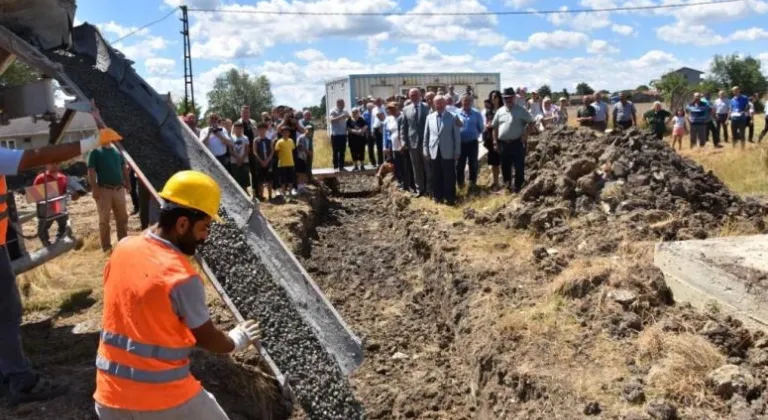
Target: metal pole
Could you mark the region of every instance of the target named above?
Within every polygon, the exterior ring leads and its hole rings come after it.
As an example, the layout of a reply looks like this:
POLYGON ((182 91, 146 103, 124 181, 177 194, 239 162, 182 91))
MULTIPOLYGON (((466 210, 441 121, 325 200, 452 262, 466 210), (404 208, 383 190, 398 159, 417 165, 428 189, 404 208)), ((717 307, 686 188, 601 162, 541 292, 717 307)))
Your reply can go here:
POLYGON ((195 112, 194 86, 193 81, 193 76, 191 52, 191 44, 189 36, 189 29, 188 10, 187 6, 183 5, 180 8, 182 12, 182 17, 181 19, 183 27, 181 33, 183 36, 184 60, 184 72, 185 94, 184 103, 185 113, 195 112))

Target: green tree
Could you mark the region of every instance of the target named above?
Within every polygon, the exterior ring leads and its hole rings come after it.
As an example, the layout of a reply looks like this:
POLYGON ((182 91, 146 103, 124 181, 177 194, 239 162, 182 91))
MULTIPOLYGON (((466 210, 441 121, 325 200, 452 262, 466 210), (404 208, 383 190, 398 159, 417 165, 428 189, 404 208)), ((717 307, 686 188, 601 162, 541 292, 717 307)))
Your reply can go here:
POLYGON ((585 95, 589 95, 594 94, 594 90, 590 85, 585 82, 580 82, 576 87, 576 95, 582 96, 585 95))
MULTIPOLYGON (((176 112, 177 115, 185 115, 188 113, 185 108, 184 101, 185 100, 181 99, 175 102, 176 112)), ((202 116, 202 111, 200 106, 196 104, 195 109, 190 111, 195 114, 198 119, 202 116)), ((191 107, 191 103, 189 106, 191 107)))
POLYGON ((661 77, 661 79, 652 81, 651 83, 654 88, 660 92, 665 102, 670 104, 670 109, 676 109, 683 107, 684 103, 688 101, 689 97, 693 90, 688 84, 687 80, 682 74, 674 72, 670 72, 661 77))
POLYGON ((565 97, 566 99, 570 99, 570 95, 567 89, 565 88, 563 88, 562 93, 562 97, 565 97))
POLYGON ((549 85, 546 84, 541 86, 538 90, 538 92, 541 98, 548 97, 552 98, 552 91, 549 85))
POLYGON ((718 92, 724 88, 717 81, 710 79, 704 79, 700 84, 695 87, 694 91, 699 92, 703 94, 705 93, 709 93, 716 96, 718 92))
POLYGON ((327 114, 327 110, 326 97, 324 94, 320 102, 319 108, 320 114, 320 118, 324 118, 327 114))
POLYGON ((257 115, 262 112, 271 110, 274 100, 269 80, 265 76, 253 77, 245 71, 233 69, 218 76, 214 82, 213 89, 207 93, 209 107, 207 113, 216 112, 222 117, 235 120, 239 118, 241 106, 245 104, 250 106, 252 115, 257 115))
POLYGON ((761 62, 751 56, 747 56, 743 58, 736 54, 726 55, 728 56, 715 55, 711 65, 708 79, 716 82, 725 87, 730 88, 734 86, 739 86, 742 92, 747 95, 756 94, 760 96, 768 90, 768 82, 765 75, 761 72, 761 62))
POLYGON ((25 64, 18 61, 16 61, 7 68, 5 72, 0 75, 0 89, 18 86, 33 82, 40 78, 40 73, 25 64))
POLYGON ((650 90, 649 86, 643 84, 638 86, 635 89, 635 91, 639 91, 642 92, 650 90))

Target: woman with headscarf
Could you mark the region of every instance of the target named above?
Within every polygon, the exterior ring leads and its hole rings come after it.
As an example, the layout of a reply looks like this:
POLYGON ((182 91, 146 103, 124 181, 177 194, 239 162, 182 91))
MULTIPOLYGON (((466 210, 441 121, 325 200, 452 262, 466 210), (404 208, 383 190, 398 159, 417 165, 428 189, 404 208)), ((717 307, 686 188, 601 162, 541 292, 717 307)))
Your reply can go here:
POLYGON ((541 117, 537 120, 539 120, 537 125, 539 128, 539 132, 553 127, 558 117, 558 111, 556 106, 552 105, 550 97, 546 97, 542 100, 542 104, 541 117))
POLYGON ((557 109, 557 119, 556 124, 559 126, 563 126, 568 125, 568 121, 569 117, 567 108, 568 104, 568 99, 562 96, 559 100, 559 105, 557 109))
POLYGON ((489 166, 491 166, 493 179, 492 189, 496 190, 500 188, 499 180, 501 159, 498 150, 494 149, 492 133, 493 131, 492 123, 494 115, 504 104, 500 90, 494 90, 489 93, 490 108, 485 108, 485 129, 483 133, 483 144, 487 151, 487 158, 489 166))

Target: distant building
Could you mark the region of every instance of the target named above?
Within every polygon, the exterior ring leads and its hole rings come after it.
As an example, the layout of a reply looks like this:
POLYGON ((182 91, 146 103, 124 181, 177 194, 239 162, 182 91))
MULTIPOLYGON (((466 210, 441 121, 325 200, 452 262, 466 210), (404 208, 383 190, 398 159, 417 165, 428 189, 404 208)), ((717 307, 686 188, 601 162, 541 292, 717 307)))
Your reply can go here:
POLYGON ((403 73, 381 74, 354 74, 326 81, 326 105, 328 110, 335 109, 337 99, 344 99, 348 108, 356 103, 356 98, 379 97, 385 100, 389 97, 396 96, 406 96, 411 88, 419 88, 435 92, 439 89, 448 90, 448 86, 453 85, 456 94, 461 95, 466 92, 466 87, 470 86, 474 94, 478 99, 475 106, 482 107, 484 101, 492 90, 500 90, 500 73, 473 73, 403 73))
POLYGON ((695 86, 700 84, 702 80, 701 81, 701 76, 704 72, 694 69, 686 67, 681 68, 676 70, 670 73, 677 73, 682 75, 686 79, 689 86, 695 86))
MULTIPOLYGON (((50 121, 39 119, 36 122, 33 117, 23 117, 21 118, 11 119, 8 125, 0 125, 0 147, 18 149, 31 149, 43 147, 49 144, 50 121)), ((77 112, 65 131, 61 143, 75 142, 92 135, 97 129, 96 125, 92 117, 89 113, 77 112)), ((64 112, 64 108, 59 108, 56 112, 60 119, 64 112)))

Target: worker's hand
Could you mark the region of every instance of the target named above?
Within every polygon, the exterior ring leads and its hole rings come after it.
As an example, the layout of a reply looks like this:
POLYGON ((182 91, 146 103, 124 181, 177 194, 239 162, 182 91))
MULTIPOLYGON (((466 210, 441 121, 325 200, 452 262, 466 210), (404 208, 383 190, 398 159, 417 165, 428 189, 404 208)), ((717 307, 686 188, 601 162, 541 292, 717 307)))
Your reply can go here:
POLYGON ((231 330, 228 334, 234 343, 235 347, 233 351, 240 351, 246 349, 250 344, 258 342, 260 334, 259 326, 257 322, 253 320, 247 320, 242 323, 231 330))

